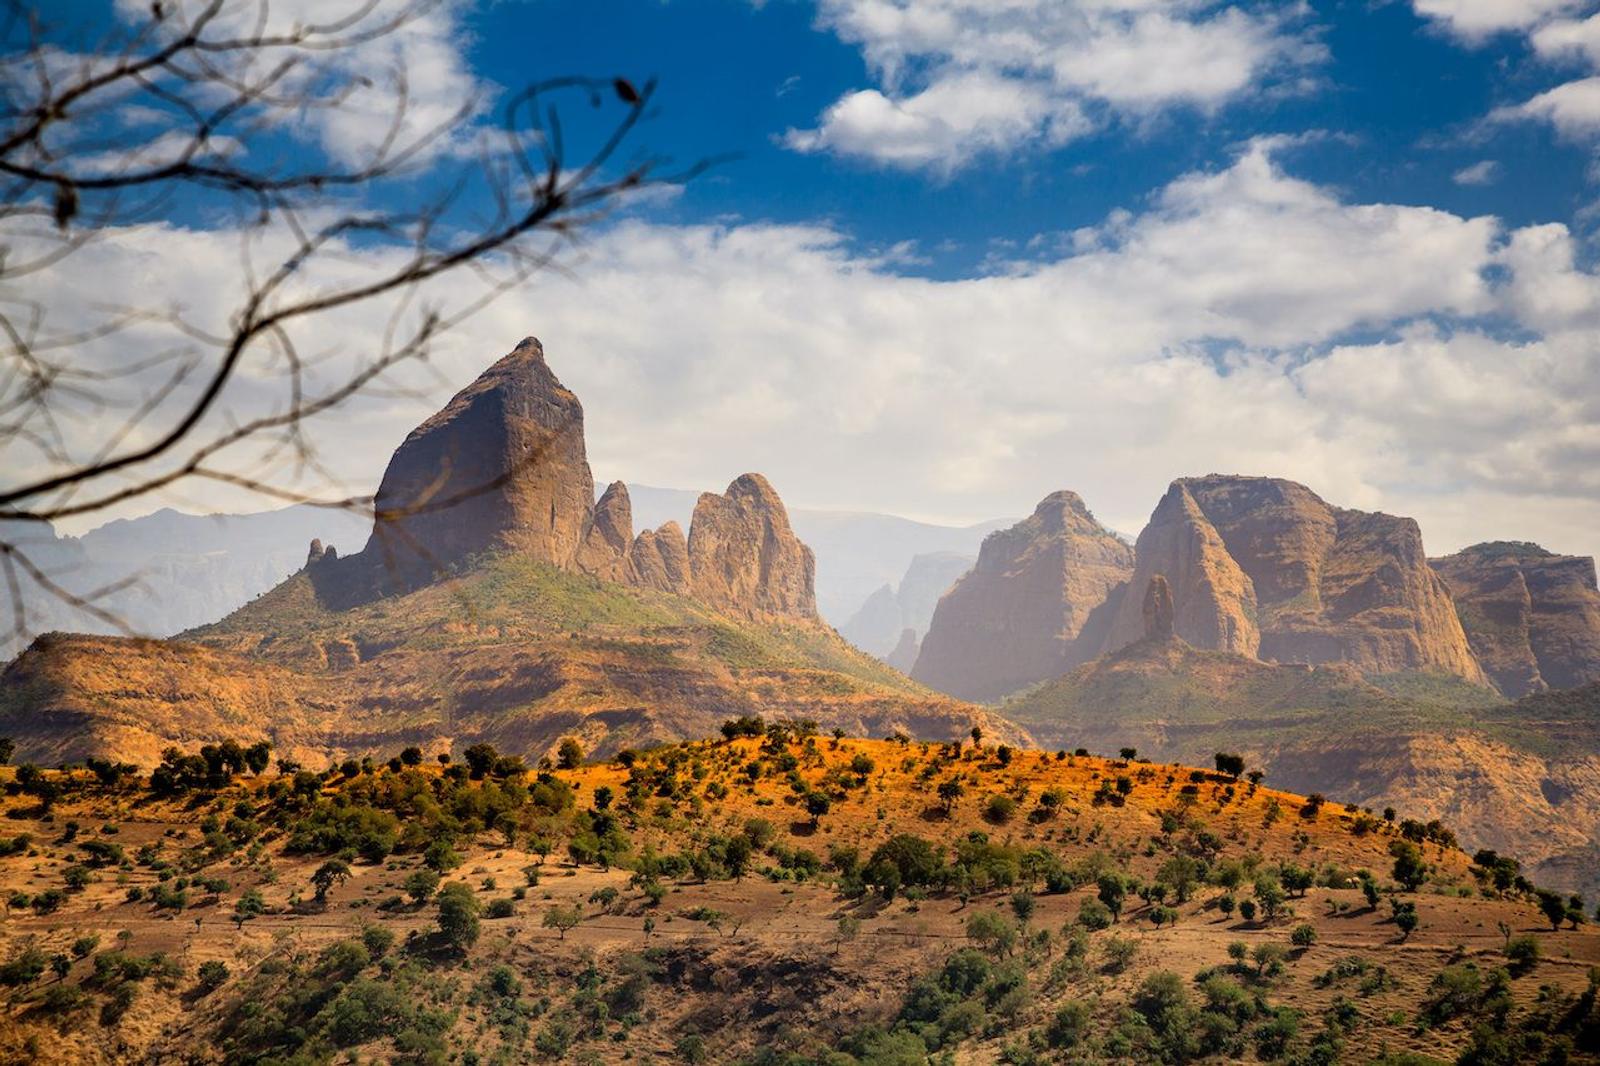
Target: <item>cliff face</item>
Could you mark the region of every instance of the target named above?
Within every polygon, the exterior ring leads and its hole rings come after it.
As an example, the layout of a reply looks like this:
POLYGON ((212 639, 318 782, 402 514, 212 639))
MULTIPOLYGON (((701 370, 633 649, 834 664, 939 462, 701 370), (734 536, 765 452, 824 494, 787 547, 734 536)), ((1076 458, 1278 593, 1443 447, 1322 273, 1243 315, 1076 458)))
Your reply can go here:
POLYGON ((530 336, 409 434, 391 459, 377 493, 378 520, 364 552, 369 566, 380 562, 394 576, 390 583, 410 588, 474 554, 508 548, 563 568, 572 566, 594 510, 594 484, 586 458, 581 403, 549 370, 541 344, 530 336))
POLYGON ((614 481, 597 502, 585 450, 582 404, 553 376, 538 340, 527 338, 409 435, 391 459, 377 496, 379 515, 364 551, 346 560, 315 551, 307 569, 325 605, 347 608, 420 588, 452 572, 472 557, 499 552, 515 553, 563 570, 585 573, 605 581, 698 597, 708 606, 745 618, 816 619, 813 554, 794 535, 781 499, 761 474, 747 474, 734 481, 725 495, 702 495, 687 540, 675 522, 634 536, 631 501, 625 484, 614 481))
POLYGON ((689 565, 686 539, 678 523, 669 521, 657 529, 641 531, 635 539, 630 551, 631 583, 642 587, 680 594, 687 593, 689 585, 689 565))
MULTIPOLYGON (((1418 527, 1412 519, 1331 507, 1304 486, 1278 479, 1213 475, 1174 482, 1138 540, 1136 589, 1158 574, 1166 576, 1173 594, 1175 635, 1198 647, 1258 656, 1263 660, 1310 664, 1345 662, 1368 674, 1426 671, 1449 673, 1479 684, 1487 682, 1457 618, 1448 588, 1427 563, 1418 527)), ((1115 651, 1143 635, 1140 603, 1131 600, 1121 605, 1104 650, 1115 651)))
MULTIPOLYGON (((1254 656, 1260 646, 1254 585, 1225 547, 1222 536, 1201 509, 1185 482, 1173 482, 1135 544, 1136 567, 1130 588, 1143 590, 1158 576, 1165 578, 1173 604, 1173 633, 1193 645, 1254 656)), ((1145 630, 1142 599, 1125 596, 1115 612, 1103 650, 1114 651, 1142 639, 1145 630)))
POLYGON ((1600 679, 1600 593, 1597 589, 1595 564, 1593 558, 1557 555, 1531 543, 1497 542, 1476 545, 1430 564, 1448 583, 1462 624, 1472 648, 1493 682, 1508 696, 1516 697, 1546 690, 1576 687, 1600 679))
POLYGON ((812 552, 793 535, 783 503, 766 479, 758 474, 745 474, 735 480, 724 494, 704 493, 696 505, 687 545, 691 594, 704 603, 746 617, 784 617, 810 620, 816 617, 814 590, 815 562, 812 552))
POLYGON ((626 486, 620 480, 609 485, 595 507, 576 556, 577 568, 604 580, 627 583, 632 577, 630 558, 633 537, 631 504, 626 486))
POLYGON ((1060 673, 1092 657, 1101 637, 1097 629, 1133 570, 1133 554, 1126 544, 1097 522, 1077 494, 1065 491, 1046 497, 1027 520, 985 539, 976 565, 939 601, 911 676, 929 686, 967 699, 993 699, 1060 673))

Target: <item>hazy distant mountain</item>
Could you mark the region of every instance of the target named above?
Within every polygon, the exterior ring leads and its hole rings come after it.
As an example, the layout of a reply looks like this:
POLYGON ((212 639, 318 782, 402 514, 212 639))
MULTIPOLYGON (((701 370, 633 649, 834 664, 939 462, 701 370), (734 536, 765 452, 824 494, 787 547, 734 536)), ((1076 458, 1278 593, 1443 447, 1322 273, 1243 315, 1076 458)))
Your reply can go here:
POLYGON ((914 556, 898 586, 881 585, 840 628, 840 633, 861 649, 886 659, 898 649, 902 656, 910 655, 906 670, 915 662, 916 647, 928 630, 939 600, 976 563, 976 556, 958 552, 934 552, 914 556))
MULTIPOLYGON (((898 585, 916 556, 943 552, 975 557, 985 535, 1012 523, 1008 520, 994 520, 968 526, 945 526, 879 513, 789 508, 789 515, 796 535, 815 552, 817 562, 816 585, 817 606, 823 618, 836 626, 843 626, 879 588, 898 585)), ((628 484, 636 528, 651 528, 671 520, 687 528, 699 491, 628 484)), ((899 636, 898 629, 882 652, 888 652, 899 636)))
MULTIPOLYGON (((96 602, 141 635, 166 636, 221 618, 277 584, 304 564, 310 540, 316 537, 344 552, 358 550, 367 536, 367 522, 354 515, 322 508, 298 506, 246 515, 197 516, 166 509, 141 518, 113 521, 79 538, 61 536, 43 522, 13 538, 56 583, 80 595, 126 582, 126 586, 96 602)), ((58 629, 94 633, 117 632, 113 627, 28 583, 22 591, 31 633, 58 629)), ((9 590, 0 586, 0 616, 10 619, 13 607, 9 590)), ((22 649, 15 640, 0 641, 0 660, 8 659, 22 649)))

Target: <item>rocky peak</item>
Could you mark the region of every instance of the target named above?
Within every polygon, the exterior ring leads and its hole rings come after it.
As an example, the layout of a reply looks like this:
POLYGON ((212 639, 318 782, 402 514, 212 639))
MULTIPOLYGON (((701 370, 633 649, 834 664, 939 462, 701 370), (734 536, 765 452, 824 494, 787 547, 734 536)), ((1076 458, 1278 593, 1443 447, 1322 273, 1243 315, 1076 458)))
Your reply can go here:
MULTIPOLYGON (((1458 620, 1447 587, 1427 565, 1418 524, 1408 518, 1333 507, 1301 484, 1273 478, 1212 475, 1175 481, 1138 538, 1136 588, 1160 573, 1167 578, 1174 602, 1174 633, 1195 646, 1254 655, 1269 661, 1304 663, 1346 662, 1366 673, 1381 674, 1412 670, 1447 672, 1481 684, 1485 679, 1458 620)), ((1124 602, 1106 647, 1112 651, 1143 637, 1142 610, 1124 602)))
POLYGON ((1157 574, 1151 578, 1146 588, 1143 603, 1144 631, 1146 640, 1164 641, 1174 637, 1174 609, 1169 585, 1163 575, 1157 574))
POLYGON ((377 494, 378 519, 364 554, 382 561, 404 586, 426 580, 439 570, 480 552, 505 549, 521 551, 562 568, 572 567, 595 508, 593 482, 585 455, 582 404, 549 370, 540 342, 530 336, 409 434, 391 459, 377 494))
POLYGON ((576 562, 580 569, 604 580, 625 583, 631 579, 632 572, 629 563, 633 538, 631 502, 625 483, 617 481, 609 485, 597 503, 577 553, 576 562))
POLYGON ((1600 592, 1597 588, 1595 561, 1590 557, 1558 555, 1535 544, 1520 542, 1491 542, 1471 546, 1454 555, 1430 561, 1432 566, 1447 582, 1469 642, 1492 681, 1508 696, 1518 697, 1552 688, 1572 688, 1600 679, 1600 592))
MULTIPOLYGON (((1173 634, 1196 646, 1255 656, 1261 638, 1255 624, 1256 606, 1254 584, 1228 552, 1221 536, 1191 492, 1187 482, 1175 481, 1157 506, 1135 546, 1137 565, 1131 587, 1145 590, 1158 575, 1165 581, 1173 601, 1173 634)), ((1119 606, 1105 643, 1105 651, 1113 651, 1144 638, 1143 602, 1129 595, 1119 606)))
POLYGON ((639 586, 680 594, 688 593, 689 587, 689 565, 686 538, 678 523, 669 521, 657 529, 641 531, 632 544, 629 554, 632 583, 639 586))
POLYGON ((725 494, 703 493, 696 504, 687 545, 692 594, 712 606, 749 617, 775 616, 808 619, 816 618, 814 587, 815 562, 813 554, 793 533, 783 503, 768 481, 760 474, 745 474, 734 480, 725 494))
POLYGON ((1076 493, 1061 490, 1042 499, 1029 519, 986 537, 975 565, 940 599, 920 649, 912 677, 932 687, 966 699, 994 699, 1038 681, 1055 676, 1095 656, 1111 612, 1108 603, 1119 600, 1133 568, 1133 553, 1123 541, 1100 524, 1076 493))

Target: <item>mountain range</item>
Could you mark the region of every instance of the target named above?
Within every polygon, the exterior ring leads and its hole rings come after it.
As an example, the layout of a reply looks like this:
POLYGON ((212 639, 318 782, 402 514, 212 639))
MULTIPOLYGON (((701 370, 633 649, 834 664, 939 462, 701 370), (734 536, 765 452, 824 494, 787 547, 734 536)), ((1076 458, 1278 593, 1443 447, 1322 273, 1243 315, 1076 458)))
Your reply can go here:
POLYGON ((551 372, 539 342, 529 337, 406 437, 392 457, 377 495, 378 516, 361 551, 346 555, 313 540, 298 573, 224 618, 165 641, 64 634, 42 636, 6 669, 0 688, 0 734, 15 738, 19 757, 52 764, 95 756, 153 764, 167 746, 263 738, 299 759, 317 763, 409 743, 463 747, 482 741, 520 752, 544 751, 569 734, 598 752, 706 734, 731 715, 777 712, 860 734, 960 737, 976 725, 999 738, 1025 735, 983 710, 928 691, 842 640, 816 614, 814 553, 795 536, 779 495, 759 473, 740 476, 722 493, 700 494, 686 535, 674 521, 634 534, 628 489, 614 482, 597 501, 585 451, 582 406, 551 372))

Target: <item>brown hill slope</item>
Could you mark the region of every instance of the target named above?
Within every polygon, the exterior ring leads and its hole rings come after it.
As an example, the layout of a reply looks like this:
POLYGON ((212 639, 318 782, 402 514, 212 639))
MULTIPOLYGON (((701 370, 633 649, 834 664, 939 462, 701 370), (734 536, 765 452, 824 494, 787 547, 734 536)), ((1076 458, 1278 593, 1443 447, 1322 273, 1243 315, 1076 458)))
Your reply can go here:
POLYGON ((984 710, 926 691, 847 644, 819 622, 732 619, 685 597, 619 585, 560 570, 519 553, 490 556, 459 577, 353 608, 334 610, 320 603, 310 574, 299 575, 223 621, 167 642, 59 635, 40 640, 0 677, 0 735, 16 739, 19 757, 53 765, 94 755, 151 765, 165 746, 266 738, 311 765, 416 743, 457 749, 485 740, 507 751, 542 754, 568 733, 600 752, 706 735, 726 716, 758 712, 815 718, 821 726, 880 736, 898 731, 933 739, 961 737, 975 724, 1019 742, 1025 736, 984 710))
POLYGON ((1600 841, 1600 686, 1502 706, 1479 687, 1426 674, 1395 674, 1368 680, 1347 663, 1317 666, 1273 664, 1171 641, 1143 641, 1003 703, 999 712, 1027 727, 1042 743, 1106 750, 1130 744, 1153 758, 1203 762, 1217 751, 1240 751, 1285 788, 1338 795, 1366 806, 1399 808, 1453 825, 1469 845, 1517 853, 1540 876, 1561 887, 1590 892, 1600 889, 1600 872, 1582 863, 1600 841))
POLYGON ((371 536, 364 551, 344 559, 314 543, 303 571, 220 622, 191 631, 172 643, 51 635, 17 659, 0 680, 0 735, 14 738, 23 757, 52 764, 94 756, 152 764, 164 747, 267 738, 312 765, 409 743, 465 747, 484 740, 520 753, 543 753, 566 733, 601 751, 705 735, 726 716, 759 711, 814 718, 826 728, 942 739, 964 735, 975 724, 1018 741, 1025 735, 981 710, 929 692, 847 644, 816 617, 813 553, 794 536, 781 498, 760 474, 743 474, 722 494, 701 495, 687 541, 673 523, 635 537, 626 485, 613 483, 597 504, 585 452, 581 404, 552 374, 539 341, 529 337, 405 438, 384 475, 371 536))
POLYGON ((12 911, 0 928, 0 1060, 23 1063, 361 1061, 687 1061, 831 1066, 952 1061, 1319 1062, 1443 1062, 1468 1049, 1497 1050, 1511 1061, 1594 1061, 1600 1027, 1586 969, 1600 958, 1600 936, 1550 927, 1525 891, 1494 889, 1492 873, 1442 843, 1401 841, 1395 827, 1344 808, 1178 766, 771 734, 765 737, 670 746, 632 760, 532 776, 488 758, 475 773, 430 764, 178 786, 176 795, 55 776, 0 797, 8 828, 0 874, 12 911), (1396 879, 1395 846, 1426 864, 1414 891, 1396 879), (57 794, 47 815, 36 799, 47 783, 57 794), (941 801, 936 786, 955 782, 962 793, 941 801), (1396 912, 1415 914, 1415 932, 1397 926, 1396 912), (1372 904, 1354 874, 1370 870, 1372 904), (1523 961, 1500 975, 1512 945, 1523 961), (1115 922, 1098 897, 1120 904, 1115 922))

